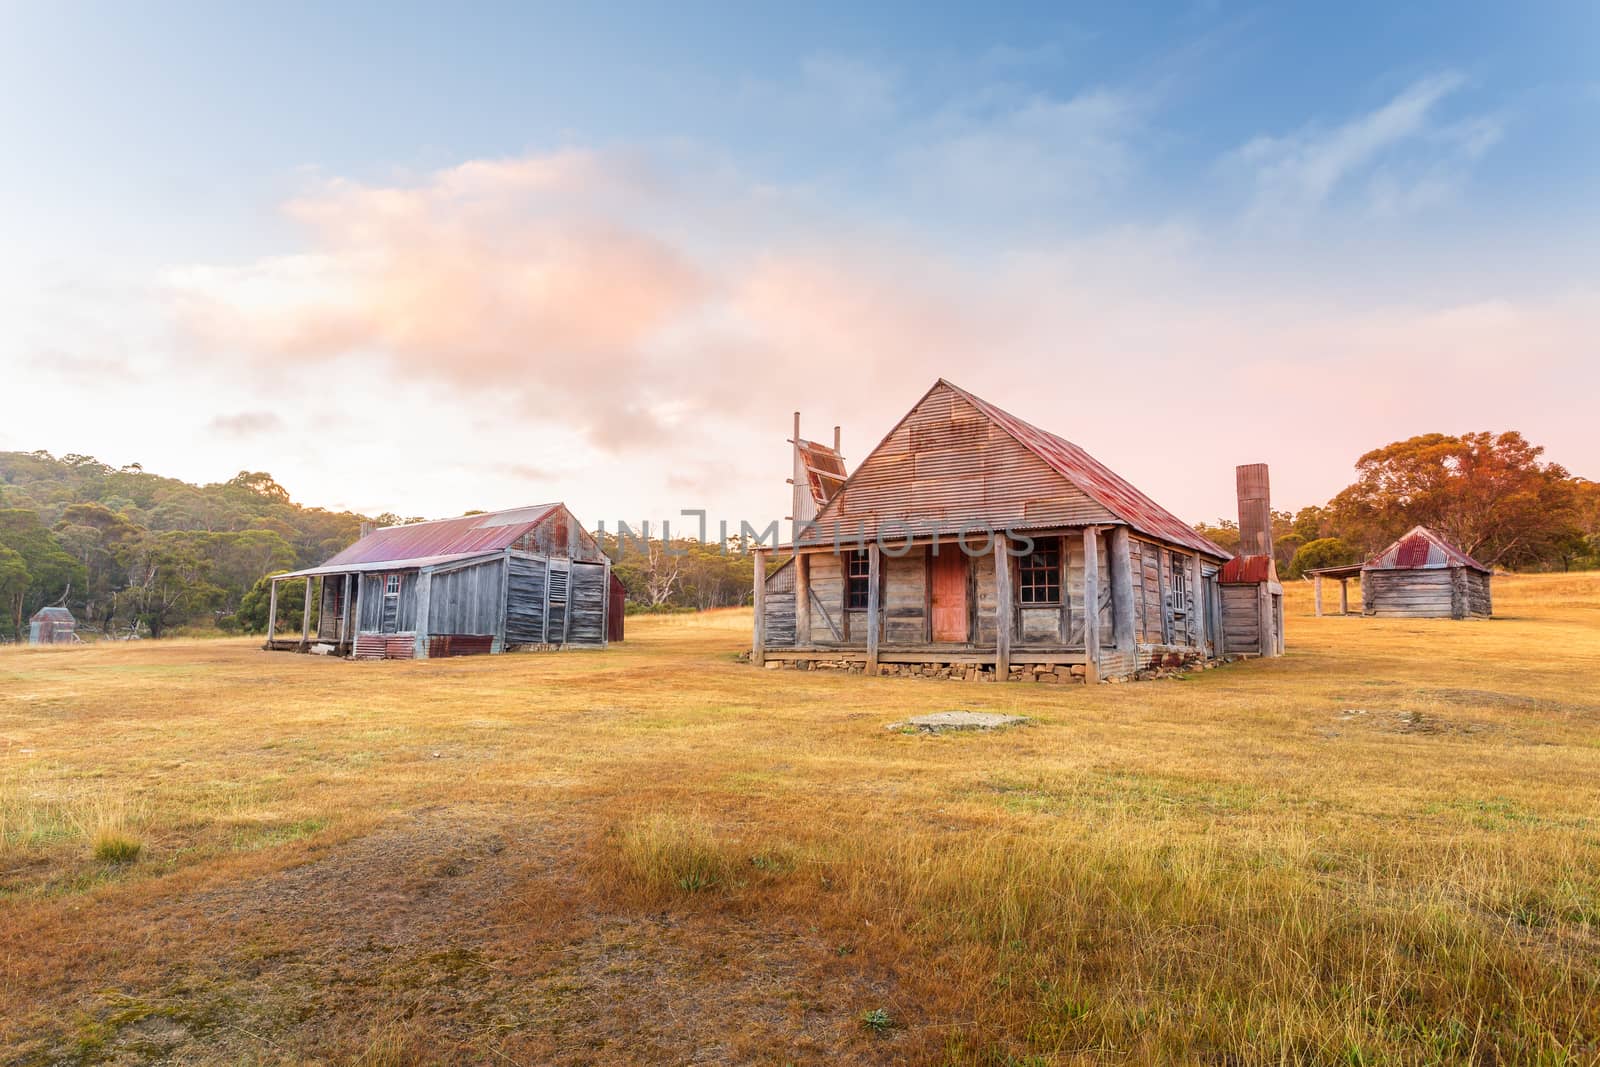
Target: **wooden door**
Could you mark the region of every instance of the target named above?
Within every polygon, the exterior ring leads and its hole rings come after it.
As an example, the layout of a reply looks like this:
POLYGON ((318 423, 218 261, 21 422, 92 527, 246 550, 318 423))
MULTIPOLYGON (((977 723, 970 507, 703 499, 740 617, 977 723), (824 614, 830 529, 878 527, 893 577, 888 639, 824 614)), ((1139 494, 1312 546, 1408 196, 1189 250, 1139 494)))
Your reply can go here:
POLYGON ((948 545, 938 555, 929 555, 929 575, 931 610, 931 636, 934 643, 964 643, 969 640, 968 617, 968 557, 955 545, 948 545))

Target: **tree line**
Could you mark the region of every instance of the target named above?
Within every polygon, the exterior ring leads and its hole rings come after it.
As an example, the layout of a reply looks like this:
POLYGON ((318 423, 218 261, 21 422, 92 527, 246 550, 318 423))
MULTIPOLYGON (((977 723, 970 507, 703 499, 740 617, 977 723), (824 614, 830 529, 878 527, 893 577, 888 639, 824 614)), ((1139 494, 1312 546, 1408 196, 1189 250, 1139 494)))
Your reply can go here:
MULTIPOLYGON (((1272 513, 1274 552, 1281 574, 1297 579, 1310 569, 1358 562, 1371 557, 1417 524, 1434 529, 1486 566, 1514 570, 1567 570, 1600 568, 1600 483, 1571 475, 1563 466, 1542 460, 1543 450, 1515 431, 1420 435, 1367 452, 1356 462, 1357 479, 1324 505, 1272 513)), ((1238 549, 1239 531, 1233 520, 1221 520, 1214 524, 1197 524, 1196 529, 1230 551, 1238 549)))
MULTIPOLYGON (((145 472, 138 464, 114 468, 86 455, 0 452, 0 640, 25 638, 28 618, 44 605, 65 604, 78 619, 80 631, 112 636, 161 635, 182 624, 258 633, 266 626, 268 576, 320 563, 357 539, 363 521, 381 526, 420 520, 389 513, 373 516, 303 507, 269 473, 244 471, 225 482, 199 486, 145 472)), ((1275 549, 1281 574, 1299 578, 1308 568, 1358 562, 1379 550, 1416 524, 1432 527, 1487 565, 1525 571, 1600 568, 1600 486, 1542 459, 1543 449, 1512 433, 1428 434, 1383 446, 1358 458, 1355 481, 1324 505, 1273 513, 1275 549)), ((748 602, 753 578, 748 544, 650 539, 642 549, 633 537, 623 551, 612 533, 600 537, 633 611, 699 610, 748 602)), ((1237 549, 1236 523, 1223 520, 1195 527, 1227 550, 1237 549)))
MULTIPOLYGON (((300 506, 269 473, 245 471, 225 482, 199 486, 146 472, 137 463, 117 469, 85 455, 0 452, 0 641, 25 639, 29 617, 43 607, 61 603, 75 614, 81 634, 159 637, 180 625, 216 627, 229 632, 263 632, 267 624, 269 576, 321 563, 357 539, 363 521, 382 526, 422 520, 390 513, 373 516, 300 506)), ((651 540, 641 549, 634 540, 621 552, 613 534, 601 539, 627 592, 630 610, 695 610, 741 603, 749 599, 753 565, 742 544, 704 544, 693 539, 651 540)), ((302 587, 292 582, 280 591, 283 602, 295 603, 302 587)))

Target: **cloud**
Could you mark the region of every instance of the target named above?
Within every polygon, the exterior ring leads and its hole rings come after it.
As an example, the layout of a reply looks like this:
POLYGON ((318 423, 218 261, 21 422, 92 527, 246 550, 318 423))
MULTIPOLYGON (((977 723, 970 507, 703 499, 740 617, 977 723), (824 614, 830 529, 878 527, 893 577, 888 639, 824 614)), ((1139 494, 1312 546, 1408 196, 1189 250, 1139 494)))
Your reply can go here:
POLYGON ((279 431, 284 428, 283 420, 275 413, 263 411, 246 411, 238 413, 214 416, 207 424, 208 430, 217 436, 233 438, 246 438, 260 436, 279 431))
POLYGON ((1459 73, 1447 72, 1417 81, 1378 108, 1332 128, 1312 124, 1284 137, 1258 136, 1225 158, 1223 169, 1246 174, 1254 187, 1248 218, 1252 223, 1293 227, 1323 207, 1361 174, 1368 174, 1369 207, 1381 215, 1427 207, 1448 198, 1463 178, 1465 165, 1481 157, 1499 139, 1504 121, 1495 116, 1477 116, 1441 127, 1435 117, 1441 103, 1464 87, 1465 79, 1459 73))

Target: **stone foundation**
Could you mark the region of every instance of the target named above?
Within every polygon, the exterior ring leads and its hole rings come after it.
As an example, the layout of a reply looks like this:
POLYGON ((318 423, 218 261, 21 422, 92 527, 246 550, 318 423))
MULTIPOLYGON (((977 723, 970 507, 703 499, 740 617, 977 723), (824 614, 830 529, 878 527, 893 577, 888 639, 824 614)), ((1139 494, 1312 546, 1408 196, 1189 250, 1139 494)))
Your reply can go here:
MULTIPOLYGON (((1222 661, 1208 660, 1198 651, 1154 651, 1140 653, 1136 672, 1129 676, 1102 677, 1103 682, 1119 682, 1165 678, 1211 669, 1221 665, 1222 661)), ((922 663, 882 663, 875 670, 876 675, 886 677, 915 677, 939 680, 978 682, 996 682, 995 666, 944 661, 930 661, 922 663)), ((1087 678, 1084 664, 1013 664, 1004 681, 1031 684, 1083 684, 1087 678)), ((764 665, 767 670, 795 669, 865 674, 866 664, 858 660, 822 658, 791 660, 770 659, 764 665)), ((742 658, 749 659, 747 651, 742 658)))

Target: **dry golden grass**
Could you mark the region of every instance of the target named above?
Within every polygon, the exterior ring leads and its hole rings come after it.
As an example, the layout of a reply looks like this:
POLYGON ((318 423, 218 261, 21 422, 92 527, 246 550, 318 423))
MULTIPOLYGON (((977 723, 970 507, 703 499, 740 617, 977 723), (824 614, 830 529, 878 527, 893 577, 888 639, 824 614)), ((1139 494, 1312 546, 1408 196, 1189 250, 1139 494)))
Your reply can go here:
POLYGON ((1497 620, 1469 623, 1310 618, 1308 588, 1291 588, 1290 655, 1165 682, 1088 689, 767 672, 740 665, 747 613, 632 620, 629 641, 608 651, 371 665, 259 652, 247 642, 179 642, 0 652, 0 1037, 8 1062, 507 1063, 727 1062, 1086 1063, 1594 1063, 1600 1052, 1600 576, 1497 579, 1497 620), (882 728, 910 714, 957 707, 1025 713, 1031 725, 989 734, 906 736, 882 728), (136 863, 96 859, 97 842, 119 837, 140 845, 136 863))

